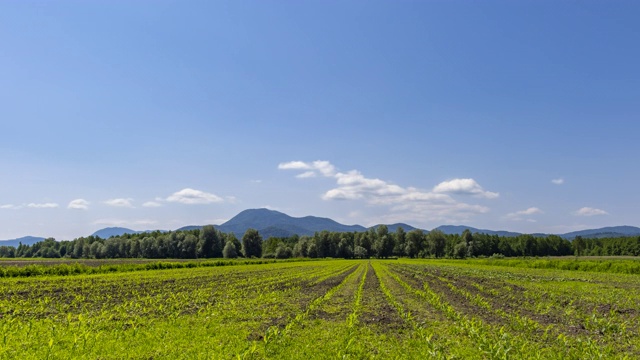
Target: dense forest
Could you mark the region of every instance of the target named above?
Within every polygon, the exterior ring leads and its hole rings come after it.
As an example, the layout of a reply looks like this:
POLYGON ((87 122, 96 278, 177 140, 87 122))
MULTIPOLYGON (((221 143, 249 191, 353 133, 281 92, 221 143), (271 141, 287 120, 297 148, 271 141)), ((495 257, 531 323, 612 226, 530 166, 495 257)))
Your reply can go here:
POLYGON ((199 230, 130 234, 104 239, 95 236, 83 237, 70 241, 57 241, 51 238, 32 245, 21 245, 17 247, 0 246, 0 257, 11 258, 39 257, 44 258, 149 258, 153 259, 170 258, 192 259, 199 258, 226 258, 247 257, 282 258, 299 257, 322 258, 328 257, 339 258, 436 257, 456 258, 501 256, 510 257, 514 256, 615 255, 640 256, 640 237, 589 239, 578 237, 572 241, 553 235, 542 237, 523 235, 515 237, 503 237, 466 231, 462 234, 446 235, 437 229, 427 233, 420 230, 404 231, 401 227, 390 233, 385 225, 364 232, 318 232, 311 236, 262 239, 257 230, 249 229, 240 240, 232 233, 223 233, 211 226, 206 226, 199 230))

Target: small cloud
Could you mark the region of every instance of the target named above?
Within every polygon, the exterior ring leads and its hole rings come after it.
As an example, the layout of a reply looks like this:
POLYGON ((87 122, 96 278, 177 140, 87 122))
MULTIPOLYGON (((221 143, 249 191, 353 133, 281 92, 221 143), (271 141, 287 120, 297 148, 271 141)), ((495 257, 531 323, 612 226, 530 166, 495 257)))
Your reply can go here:
POLYGON ((441 183, 434 187, 433 192, 436 193, 443 193, 458 194, 471 195, 479 197, 483 197, 489 199, 493 199, 499 197, 499 193, 487 191, 485 191, 474 179, 469 178, 465 179, 455 179, 448 181, 441 182, 441 183))
POLYGON ((193 204, 204 204, 219 203, 224 201, 222 198, 214 194, 201 191, 189 188, 186 188, 173 194, 166 199, 166 201, 192 205, 193 204))
POLYGON ((7 204, 3 205, 0 205, 0 209, 17 209, 21 208, 21 206, 17 206, 12 204, 7 204))
POLYGON ((551 181, 553 184, 560 185, 564 184, 565 180, 563 178, 560 178, 556 179, 552 179, 551 181))
POLYGON ((69 209, 73 209, 86 210, 88 209, 89 202, 83 199, 77 199, 73 200, 69 203, 67 208, 69 209))
POLYGON ((530 207, 528 209, 516 212, 516 214, 521 215, 528 215, 539 214, 544 213, 539 208, 535 207, 530 207))
POLYGON ((608 215, 608 212, 605 211, 600 209, 588 207, 583 207, 575 212, 574 215, 579 216, 589 216, 604 215, 608 215))
POLYGON ((258 184, 263 182, 262 181, 261 179, 253 179, 255 180, 250 180, 249 182, 258 184))
POLYGON ((159 202, 155 201, 148 201, 142 204, 143 207, 151 208, 160 207, 163 205, 159 202))
POLYGON ((123 207, 132 208, 134 207, 132 203, 133 199, 129 198, 117 198, 115 199, 111 199, 104 202, 107 205, 115 207, 123 207))
POLYGON ((316 173, 312 171, 308 171, 295 176, 297 177, 295 178, 309 178, 316 177, 316 173))
POLYGON ((543 213, 543 211, 536 207, 527 208, 529 209, 514 212, 506 215, 506 218, 510 220, 517 221, 521 221, 536 222, 536 220, 530 219, 525 219, 524 217, 543 213))
POLYGON ((57 208, 60 206, 56 203, 31 203, 27 205, 27 207, 32 208, 57 208))
POLYGON ((309 170, 301 175, 305 176, 297 176, 300 178, 307 178, 315 176, 316 171, 317 172, 326 177, 331 177, 335 175, 336 171, 335 166, 328 161, 319 160, 308 163, 300 161, 293 161, 279 164, 277 169, 286 170, 309 170), (310 175, 309 173, 314 173, 314 175, 310 175))

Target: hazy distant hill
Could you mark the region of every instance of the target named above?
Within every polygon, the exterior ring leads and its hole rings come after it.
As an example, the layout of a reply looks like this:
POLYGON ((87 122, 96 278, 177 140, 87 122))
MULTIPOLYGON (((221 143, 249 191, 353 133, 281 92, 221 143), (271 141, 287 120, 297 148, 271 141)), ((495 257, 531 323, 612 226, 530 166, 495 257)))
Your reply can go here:
POLYGON ((107 239, 113 236, 120 236, 124 234, 134 234, 139 233, 136 231, 131 229, 119 227, 110 227, 102 229, 101 229, 93 233, 92 236, 96 236, 101 238, 103 239, 107 239))
POLYGON ((93 233, 92 236, 96 236, 103 239, 107 239, 113 236, 120 236, 126 234, 132 234, 147 233, 156 231, 167 232, 164 230, 152 230, 136 231, 131 229, 119 227, 109 227, 107 228, 101 229, 93 233))
POLYGON ((521 235, 521 233, 505 231, 498 231, 482 229, 472 228, 474 227, 464 226, 444 225, 436 228, 436 229, 441 231, 446 234, 462 234, 467 228, 472 233, 482 233, 490 235, 494 235, 510 237, 521 235))
POLYGON ((358 225, 343 225, 331 219, 311 216, 296 218, 277 211, 266 209, 249 209, 241 212, 237 215, 217 228, 224 232, 234 232, 236 236, 241 237, 247 229, 252 228, 258 230, 265 239, 271 236, 279 236, 286 237, 294 234, 301 235, 312 235, 316 232, 325 230, 333 232, 342 232, 365 231, 365 227, 358 225))
MULTIPOLYGON (((358 225, 345 225, 328 218, 308 216, 298 218, 276 211, 262 208, 244 210, 228 221, 220 225, 213 225, 218 229, 226 233, 232 232, 240 239, 248 228, 257 229, 265 240, 270 237, 289 237, 293 235, 312 235, 316 232, 325 230, 332 232, 358 232, 367 231, 365 227, 358 225)), ((577 231, 558 235, 571 240, 577 236, 590 238, 640 236, 640 228, 631 226, 615 226, 577 231)), ((461 234, 465 229, 469 229, 472 233, 482 233, 501 236, 514 237, 522 234, 517 232, 482 229, 461 225, 444 225, 436 228, 447 234, 461 234)), ((92 235, 107 239, 113 236, 120 236, 124 234, 132 234, 148 232, 153 230, 139 231, 121 227, 110 227, 96 231, 92 235)), ((45 238, 25 237, 20 239, 0 241, 0 245, 17 246, 21 240, 23 244, 32 244, 45 238)), ((407 232, 417 228, 404 223, 387 224, 389 232, 395 232, 399 226, 407 232)), ((196 230, 200 229, 203 225, 190 225, 179 228, 175 231, 196 230)), ((531 235, 539 237, 547 236, 547 234, 536 233, 531 235)), ((378 228, 378 224, 370 228, 378 228)))
POLYGON ((32 245, 38 242, 45 240, 45 238, 39 237, 27 236, 16 239, 8 240, 4 240, 0 241, 0 246, 9 246, 18 247, 21 242, 24 245, 32 245))
POLYGON ((568 239, 572 239, 578 236, 585 238, 594 238, 615 237, 619 237, 640 236, 640 228, 631 226, 617 226, 613 227, 607 227, 596 229, 592 229, 570 232, 560 236, 568 239))
MULTIPOLYGON (((408 232, 417 228, 414 227, 410 225, 403 223, 398 223, 394 224, 386 225, 388 229, 389 232, 396 232, 399 227, 402 227, 405 232, 408 232)), ((381 225, 383 225, 384 224, 379 224, 371 227, 369 227, 375 229, 381 225)))
POLYGON ((190 225, 188 226, 184 226, 175 230, 176 231, 188 231, 195 230, 199 230, 204 226, 198 225, 190 225))

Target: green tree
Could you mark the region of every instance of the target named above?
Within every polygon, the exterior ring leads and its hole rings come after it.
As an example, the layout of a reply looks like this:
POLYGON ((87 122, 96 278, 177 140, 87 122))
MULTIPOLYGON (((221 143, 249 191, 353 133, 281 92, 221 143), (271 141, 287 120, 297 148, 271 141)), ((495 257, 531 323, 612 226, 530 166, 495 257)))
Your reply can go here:
POLYGON ((277 247, 275 251, 275 257, 279 259, 287 259, 292 257, 292 250, 287 246, 283 243, 280 243, 277 247))
POLYGON ((414 258, 418 255, 423 248, 424 238, 424 234, 421 230, 415 229, 407 233, 406 240, 405 252, 409 257, 414 258))
POLYGON ((367 258, 368 258, 368 253, 366 249, 364 247, 360 246, 355 246, 354 251, 354 257, 362 259, 367 258))
POLYGON ((197 257, 198 239, 194 234, 187 234, 184 239, 179 245, 180 257, 183 258, 193 259, 197 257))
POLYGON ((429 252, 437 258, 443 257, 445 252, 446 240, 444 233, 441 230, 435 229, 428 233, 428 240, 429 252))
POLYGON ((586 244, 585 240, 580 236, 576 236, 573 241, 573 247, 575 251, 575 255, 578 256, 582 256, 584 252, 586 244))
POLYGON ((253 256, 256 257, 262 257, 262 238, 256 229, 248 229, 243 236, 242 241, 242 251, 245 257, 249 258, 253 256))
POLYGON ((198 242, 198 257, 205 258, 210 258, 214 257, 214 249, 216 246, 218 234, 212 225, 204 225, 200 231, 200 238, 198 242))
POLYGON ((241 253, 242 245, 233 232, 231 232, 225 235, 225 245, 226 247, 226 243, 231 243, 235 246, 236 250, 236 252, 239 256, 241 253))
POLYGON ((399 226, 396 230, 395 234, 394 249, 393 251, 394 255, 399 256, 405 256, 406 238, 406 234, 403 228, 399 226))
POLYGON ((237 258, 237 253, 235 245, 234 246, 233 242, 226 242, 226 244, 224 248, 223 249, 223 257, 226 258, 237 258))

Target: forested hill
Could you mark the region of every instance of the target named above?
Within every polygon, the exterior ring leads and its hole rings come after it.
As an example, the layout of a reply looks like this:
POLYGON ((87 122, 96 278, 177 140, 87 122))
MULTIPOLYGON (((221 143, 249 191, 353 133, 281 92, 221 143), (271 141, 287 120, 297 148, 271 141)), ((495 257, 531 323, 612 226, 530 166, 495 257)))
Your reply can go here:
POLYGON ((9 246, 18 247, 21 243, 24 245, 31 245, 44 240, 44 238, 40 237, 29 236, 25 236, 17 239, 8 240, 4 240, 0 241, 0 246, 9 246))
MULTIPOLYGON (((286 238, 294 235, 303 236, 310 236, 317 232, 323 231, 336 232, 365 232, 367 228, 360 225, 345 225, 328 218, 312 216, 295 217, 276 211, 262 208, 244 210, 228 221, 220 225, 213 225, 219 230, 225 233, 232 233, 239 238, 249 229, 257 229, 264 239, 272 237, 286 238)), ((640 236, 640 228, 631 226, 617 226, 597 229, 582 230, 558 235, 563 238, 571 240, 578 236, 587 239, 630 237, 640 236)), ((444 225, 436 228, 446 234, 451 235, 460 235, 467 229, 472 233, 478 233, 508 237, 516 237, 524 234, 516 232, 482 229, 461 225, 444 225)), ((105 239, 130 234, 150 233, 155 231, 166 232, 161 230, 153 230, 140 231, 119 227, 109 227, 97 231, 91 235, 105 239)), ((0 246, 18 246, 21 241, 24 245, 44 240, 44 238, 30 237, 25 237, 20 239, 0 241, 0 246)), ((386 225, 389 231, 394 232, 401 226, 406 232, 417 229, 410 225, 401 223, 386 225)), ((203 225, 191 225, 180 228, 174 231, 181 231, 200 230, 203 225)), ((536 237, 546 237, 550 234, 530 234, 536 237)), ((380 225, 370 227, 375 229, 380 225)))
POLYGON ((221 231, 227 233, 233 233, 240 238, 249 228, 257 229, 264 238, 273 237, 287 237, 295 235, 303 236, 308 235, 312 235, 316 232, 320 231, 341 232, 361 232, 367 230, 365 227, 358 225, 343 225, 331 219, 312 216, 308 216, 297 218, 277 211, 261 208, 263 209, 252 209, 244 210, 228 221, 217 227, 221 231))
POLYGON ((456 234, 460 235, 467 229, 472 233, 481 233, 489 235, 494 235, 512 237, 522 235, 521 233, 506 231, 498 231, 482 229, 479 229, 467 226, 459 225, 461 226, 448 225, 444 225, 436 228, 436 229, 441 231, 446 234, 456 234))

